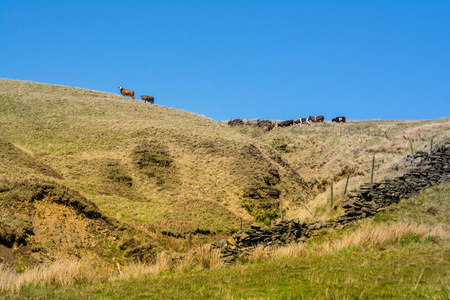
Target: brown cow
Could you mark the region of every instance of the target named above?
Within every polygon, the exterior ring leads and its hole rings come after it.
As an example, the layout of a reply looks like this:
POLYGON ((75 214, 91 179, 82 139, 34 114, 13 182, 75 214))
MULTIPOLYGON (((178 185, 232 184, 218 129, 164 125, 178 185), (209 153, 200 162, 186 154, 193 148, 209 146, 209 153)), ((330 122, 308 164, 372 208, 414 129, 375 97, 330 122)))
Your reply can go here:
POLYGON ((143 95, 142 97, 141 95, 142 101, 143 99, 145 103, 150 102, 152 104, 154 104, 154 97, 150 96, 143 95))
POLYGON ((122 95, 125 97, 125 96, 129 96, 133 99, 135 99, 134 96, 134 91, 129 90, 122 88, 124 87, 119 87, 120 90, 122 95))
POLYGON ((308 122, 317 123, 324 123, 324 116, 313 116, 315 117, 309 116, 307 120, 308 122))
POLYGON ((270 124, 267 126, 266 126, 264 130, 267 131, 272 131, 270 130, 274 129, 275 125, 276 124, 272 123, 270 124))

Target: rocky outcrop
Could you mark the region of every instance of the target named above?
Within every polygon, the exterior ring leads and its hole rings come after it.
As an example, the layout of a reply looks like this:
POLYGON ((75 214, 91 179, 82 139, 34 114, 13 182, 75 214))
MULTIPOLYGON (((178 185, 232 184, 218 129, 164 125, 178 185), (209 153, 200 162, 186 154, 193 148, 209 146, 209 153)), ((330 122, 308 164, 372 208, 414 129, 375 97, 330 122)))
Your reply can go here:
POLYGON ((254 128, 256 127, 260 128, 264 128, 273 123, 271 120, 263 120, 257 119, 253 120, 233 119, 234 120, 230 120, 226 123, 230 126, 250 126, 254 128))

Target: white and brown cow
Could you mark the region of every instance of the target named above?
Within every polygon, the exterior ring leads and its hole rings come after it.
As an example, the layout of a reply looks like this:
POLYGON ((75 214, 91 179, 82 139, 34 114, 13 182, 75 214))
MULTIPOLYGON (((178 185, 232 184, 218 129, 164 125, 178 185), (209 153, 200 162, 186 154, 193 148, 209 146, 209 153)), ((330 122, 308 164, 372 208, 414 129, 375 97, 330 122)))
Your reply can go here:
POLYGON ((305 124, 309 126, 310 124, 307 118, 300 118, 296 120, 295 119, 294 124, 301 124, 299 125, 305 124))
POLYGON ((307 119, 308 122, 317 123, 324 123, 324 116, 309 116, 307 119))
POLYGON ((334 118, 333 117, 332 122, 342 123, 345 123, 346 121, 346 120, 345 116, 341 116, 339 117, 334 118))
POLYGON ((144 100, 145 103, 150 102, 148 103, 154 104, 154 97, 152 96, 143 95, 142 97, 141 95, 141 99, 144 100))
POLYGON ((132 97, 130 98, 135 99, 134 96, 135 92, 134 94, 134 91, 129 90, 122 88, 124 87, 119 87, 121 93, 124 97, 127 96, 132 97))

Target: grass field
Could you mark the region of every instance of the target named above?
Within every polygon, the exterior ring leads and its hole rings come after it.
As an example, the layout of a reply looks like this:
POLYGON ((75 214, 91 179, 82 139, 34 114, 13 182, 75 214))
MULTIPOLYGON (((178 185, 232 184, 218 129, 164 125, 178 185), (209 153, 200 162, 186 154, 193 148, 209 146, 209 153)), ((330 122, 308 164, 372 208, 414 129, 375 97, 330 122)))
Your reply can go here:
POLYGON ((137 298, 141 297, 164 298, 288 298, 296 299, 449 298, 449 185, 434 187, 417 197, 401 202, 369 221, 341 231, 326 230, 308 243, 267 252, 262 250, 232 266, 219 266, 216 254, 206 251, 187 255, 180 265, 172 265, 171 257, 187 252, 189 232, 194 232, 193 247, 225 237, 239 228, 241 217, 245 226, 278 218, 282 208, 285 217, 313 221, 305 205, 322 221, 331 220, 343 213, 339 205, 345 198, 343 191, 349 175, 349 191, 370 180, 372 158, 375 157, 375 181, 404 172, 403 162, 412 145, 413 150, 429 151, 431 142, 450 138, 450 118, 412 121, 390 120, 349 121, 345 124, 331 124, 275 129, 267 133, 262 128, 234 127, 200 116, 172 108, 148 104, 113 94, 68 87, 0 79, 0 241, 0 260, 4 263, 0 269, 0 284, 6 298, 137 298), (329 208, 330 183, 332 182, 336 209, 329 208), (270 190, 280 191, 280 197, 270 197, 270 190), (92 219, 88 213, 94 211, 97 217, 92 219))

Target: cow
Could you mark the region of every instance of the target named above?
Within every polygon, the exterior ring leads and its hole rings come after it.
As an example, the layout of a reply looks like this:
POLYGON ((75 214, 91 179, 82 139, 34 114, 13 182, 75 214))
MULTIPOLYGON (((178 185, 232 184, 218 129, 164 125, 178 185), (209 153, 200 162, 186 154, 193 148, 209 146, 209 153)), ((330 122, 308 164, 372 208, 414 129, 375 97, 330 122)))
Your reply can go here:
POLYGON ((294 124, 294 120, 285 120, 287 121, 283 121, 277 124, 275 127, 285 127, 292 126, 294 124))
POLYGON ((145 95, 141 96, 141 99, 144 100, 145 103, 150 102, 148 103, 154 104, 154 97, 145 95))
POLYGON ((124 87, 119 87, 121 93, 124 97, 127 96, 132 97, 130 98, 135 99, 134 96, 135 92, 134 94, 134 91, 129 90, 122 88, 124 87))
POLYGON ((324 116, 313 116, 315 117, 309 116, 307 119, 308 122, 317 123, 324 123, 324 116))
POLYGON ((276 124, 272 123, 270 124, 267 126, 266 126, 264 130, 266 131, 270 131, 276 126, 274 125, 276 124))
POLYGON ((345 123, 346 122, 346 118, 344 116, 340 116, 340 117, 333 118, 332 121, 333 122, 341 123, 345 123))
POLYGON ((309 122, 307 118, 300 118, 296 120, 295 119, 294 124, 301 124, 299 125, 303 124, 307 124, 309 126, 310 123, 309 122))

